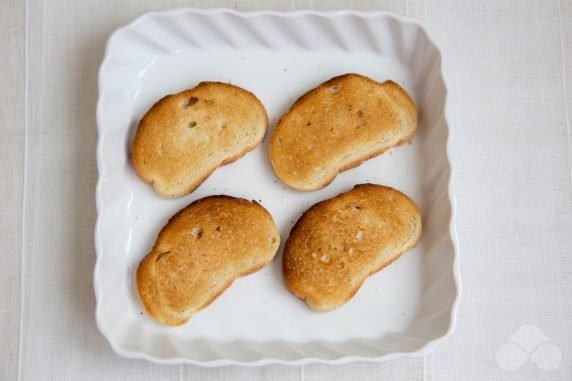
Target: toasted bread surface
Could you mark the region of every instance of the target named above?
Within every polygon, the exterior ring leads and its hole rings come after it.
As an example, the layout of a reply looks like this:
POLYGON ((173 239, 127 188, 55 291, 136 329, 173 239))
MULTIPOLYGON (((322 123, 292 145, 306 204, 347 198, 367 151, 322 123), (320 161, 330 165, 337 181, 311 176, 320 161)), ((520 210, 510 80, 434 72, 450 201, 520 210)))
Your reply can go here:
POLYGON ((234 85, 216 82, 203 82, 194 88, 166 96, 153 105, 139 123, 133 143, 132 152, 134 166, 139 177, 146 182, 152 184, 157 193, 165 197, 180 197, 192 192, 219 166, 233 162, 256 147, 263 140, 268 124, 267 114, 261 102, 250 92, 234 85))
POLYGON ((238 277, 254 272, 265 266, 274 258, 280 243, 280 237, 275 224, 269 212, 256 202, 227 196, 210 196, 194 202, 173 216, 161 231, 151 252, 140 262, 137 272, 137 288, 146 311, 154 318, 170 326, 179 326, 188 321, 191 316, 211 303, 238 277))
POLYGON ((417 126, 417 112, 415 104, 408 94, 397 84, 390 80, 380 83, 359 74, 346 74, 331 79, 299 98, 279 121, 271 136, 269 147, 269 152, 272 165, 277 175, 284 183, 297 190, 308 191, 322 188, 330 183, 340 172, 357 166, 366 160, 379 155, 391 147, 405 143, 413 137, 417 126))
POLYGON ((325 311, 337 308, 349 301, 358 290, 367 277, 379 271, 397 259, 406 251, 415 246, 421 235, 421 216, 419 210, 413 201, 402 193, 392 188, 373 184, 356 185, 352 190, 316 204, 304 213, 292 229, 285 245, 283 260, 283 275, 286 286, 294 295, 302 299, 314 310, 325 311))

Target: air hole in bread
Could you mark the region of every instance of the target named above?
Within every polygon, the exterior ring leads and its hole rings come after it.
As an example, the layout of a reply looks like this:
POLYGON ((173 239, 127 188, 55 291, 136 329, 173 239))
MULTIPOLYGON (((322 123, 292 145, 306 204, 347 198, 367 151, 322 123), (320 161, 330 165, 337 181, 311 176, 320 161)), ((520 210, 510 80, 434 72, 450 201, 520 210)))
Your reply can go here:
POLYGON ((340 220, 339 216, 335 215, 333 217, 333 222, 338 222, 340 220))
POLYGON ((336 85, 334 86, 329 88, 325 91, 329 94, 334 94, 340 91, 341 85, 336 85))
POLYGON ((189 128, 194 128, 197 124, 197 122, 195 121, 191 121, 189 124, 189 128))
POLYGON ((186 109, 187 108, 193 105, 199 101, 199 99, 198 98, 193 96, 194 97, 191 97, 182 104, 182 108, 186 109))
POLYGON ((203 229, 199 227, 194 227, 196 228, 193 228, 191 233, 193 237, 197 238, 195 239, 200 239, 202 237, 203 229))
POLYGON ((365 233, 363 231, 359 231, 356 236, 357 241, 362 242, 364 241, 365 233))
POLYGON ((157 262, 162 258, 171 253, 169 252, 171 251, 166 251, 168 252, 160 253, 156 258, 156 262, 157 262))
POLYGON ((350 247, 348 250, 348 255, 351 256, 355 255, 356 251, 353 247, 350 247))
POLYGON ((329 254, 325 254, 320 257, 320 262, 327 264, 331 263, 331 258, 329 254))
POLYGON ((226 127, 226 123, 225 121, 221 121, 220 123, 220 127, 221 129, 225 129, 227 126, 226 127))
POLYGON ((218 226, 213 230, 219 232, 221 231, 220 226, 218 226))
POLYGON ((276 239, 275 237, 270 237, 269 241, 271 245, 272 244, 275 244, 277 240, 276 239))
POLYGON ((357 129, 361 128, 360 127, 360 124, 356 124, 354 127, 357 129))
POLYGON ((363 111, 360 109, 357 110, 357 115, 358 117, 362 117, 363 115, 363 111))
POLYGON ((204 101, 205 103, 210 105, 214 104, 214 100, 212 99, 205 99, 204 101))
POLYGON ((307 126, 311 126, 312 124, 309 120, 307 123, 307 126))

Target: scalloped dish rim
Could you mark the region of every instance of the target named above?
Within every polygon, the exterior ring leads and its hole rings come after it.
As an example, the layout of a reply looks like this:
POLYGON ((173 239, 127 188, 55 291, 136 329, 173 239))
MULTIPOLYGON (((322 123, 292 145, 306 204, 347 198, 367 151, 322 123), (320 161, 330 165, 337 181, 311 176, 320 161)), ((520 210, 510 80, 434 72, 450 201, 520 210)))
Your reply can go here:
MULTIPOLYGON (((230 358, 219 358, 208 361, 180 357, 158 358, 143 351, 129 350, 118 344, 111 333, 100 321, 99 312, 102 302, 100 264, 102 256, 102 243, 100 235, 102 212, 105 206, 101 193, 102 183, 105 176, 102 147, 102 138, 104 130, 101 113, 102 79, 102 72, 111 55, 110 49, 118 35, 135 28, 143 21, 158 16, 163 17, 190 12, 205 17, 227 13, 246 19, 257 16, 270 15, 286 18, 304 17, 309 15, 325 17, 340 16, 350 16, 366 18, 373 17, 387 17, 402 23, 414 24, 423 30, 442 58, 441 50, 434 37, 421 21, 412 18, 383 11, 358 11, 350 10, 316 11, 302 10, 285 12, 275 11, 257 11, 243 12, 225 8, 207 9, 180 8, 172 10, 152 12, 143 14, 128 24, 115 30, 108 39, 104 57, 99 70, 99 95, 97 107, 98 140, 97 151, 97 163, 99 176, 96 191, 97 219, 95 227, 95 245, 97 258, 94 268, 94 285, 96 300, 96 325, 116 353, 127 358, 143 359, 162 364, 188 364, 204 366, 225 366, 229 365, 258 366, 271 364, 302 365, 312 363, 335 364, 345 364, 358 361, 373 362, 385 361, 403 357, 421 357, 432 351, 438 345, 450 337, 455 329, 461 292, 461 283, 459 265, 459 244, 455 226, 456 202, 453 190, 453 182, 455 171, 454 164, 451 158, 451 143, 453 132, 448 122, 447 103, 445 100, 443 115, 448 133, 446 140, 446 159, 450 166, 450 175, 446 185, 451 211, 448 230, 453 249, 452 268, 456 294, 450 309, 450 321, 448 329, 443 335, 427 342, 417 350, 412 352, 394 352, 381 355, 364 356, 346 355, 333 358, 324 358, 317 356, 301 356, 293 360, 266 356, 260 357, 253 361, 246 361, 230 358)), ((440 73, 445 85, 445 94, 447 94, 447 82, 441 65, 440 73)))

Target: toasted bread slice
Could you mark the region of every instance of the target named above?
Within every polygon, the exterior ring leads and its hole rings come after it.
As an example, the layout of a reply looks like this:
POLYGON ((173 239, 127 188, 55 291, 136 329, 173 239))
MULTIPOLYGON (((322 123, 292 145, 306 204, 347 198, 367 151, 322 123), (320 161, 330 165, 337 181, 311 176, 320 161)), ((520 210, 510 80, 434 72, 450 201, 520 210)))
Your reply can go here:
POLYGON ((339 307, 349 301, 358 290, 367 277, 379 271, 397 259, 407 250, 415 246, 421 236, 421 215, 415 203, 404 194, 392 188, 370 184, 356 185, 352 190, 314 205, 295 224, 285 245, 283 260, 283 273, 286 286, 293 294, 302 299, 314 310, 327 311, 339 307))
POLYGON ((166 96, 157 102, 144 116, 138 126, 134 140, 132 152, 135 169, 141 179, 153 185, 156 192, 165 197, 180 197, 192 192, 219 166, 233 162, 256 147, 263 140, 268 124, 267 114, 261 102, 251 93, 239 87, 224 83, 212 82, 204 82, 192 89, 166 96))
POLYGON ((154 318, 168 325, 179 326, 188 321, 191 316, 211 303, 238 277, 257 271, 269 263, 274 258, 280 243, 280 237, 272 217, 267 210, 257 203, 227 196, 210 196, 194 202, 173 216, 168 223, 161 231, 151 252, 140 262, 137 272, 137 288, 146 311, 154 318))
POLYGON ((417 126, 417 112, 414 102, 399 85, 391 81, 380 83, 358 74, 348 74, 333 78, 299 98, 279 121, 271 137, 269 147, 270 158, 276 174, 284 183, 297 190, 308 191, 322 188, 332 182, 339 172, 355 167, 366 160, 379 155, 391 147, 405 143, 413 137, 417 126))

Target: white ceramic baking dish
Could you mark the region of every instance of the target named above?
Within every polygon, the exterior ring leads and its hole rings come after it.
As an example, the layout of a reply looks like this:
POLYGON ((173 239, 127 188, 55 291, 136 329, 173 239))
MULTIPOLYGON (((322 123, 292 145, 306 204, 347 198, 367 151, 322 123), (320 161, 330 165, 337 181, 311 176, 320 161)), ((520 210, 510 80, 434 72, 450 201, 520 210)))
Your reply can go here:
POLYGON ((99 137, 97 154, 99 173, 97 192, 98 217, 95 234, 97 257, 94 275, 97 326, 119 355, 165 363, 186 363, 215 366, 233 364, 256 365, 271 363, 302 364, 315 361, 334 363, 387 360, 401 356, 422 356, 452 333, 460 292, 450 162, 447 148, 446 93, 440 53, 432 37, 417 20, 381 12, 265 12, 241 13, 230 10, 181 9, 144 15, 111 35, 100 71, 97 114, 99 137), (237 281, 216 301, 181 327, 171 328, 152 320, 143 310, 134 283, 136 265, 149 252, 160 229, 172 214, 196 199, 213 194, 225 194, 258 200, 273 214, 285 242, 292 224, 308 206, 368 181, 394 187, 411 196, 422 209, 424 229, 420 244, 389 267, 368 279, 355 297, 343 307, 330 313, 314 313, 282 286, 280 253, 269 267, 237 281), (153 103, 164 95, 192 87, 203 80, 230 82, 255 92, 267 108, 271 127, 297 97, 330 77, 353 71, 381 81, 391 79, 402 85, 416 101, 420 118, 419 129, 411 144, 392 149, 386 153, 338 176, 334 182, 321 191, 302 193, 287 189, 274 175, 267 156, 267 141, 240 160, 217 170, 196 192, 177 200, 162 199, 136 176, 130 160, 130 142, 139 119, 153 103))

